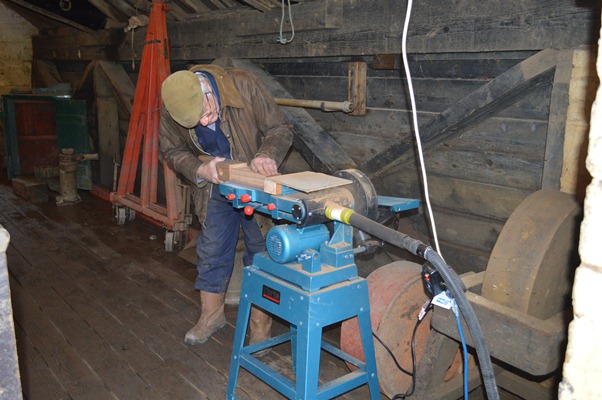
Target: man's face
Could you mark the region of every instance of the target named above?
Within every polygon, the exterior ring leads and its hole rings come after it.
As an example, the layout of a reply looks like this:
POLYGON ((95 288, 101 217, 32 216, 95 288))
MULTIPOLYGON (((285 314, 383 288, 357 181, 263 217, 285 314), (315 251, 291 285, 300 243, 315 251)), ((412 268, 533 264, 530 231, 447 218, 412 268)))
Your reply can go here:
MULTIPOLYGON (((219 105, 216 97, 214 93, 210 89, 204 92, 205 100, 205 109, 203 113, 200 118, 200 125, 204 126, 208 126, 216 122, 219 117, 219 105)), ((210 85, 207 86, 210 87, 210 85)))

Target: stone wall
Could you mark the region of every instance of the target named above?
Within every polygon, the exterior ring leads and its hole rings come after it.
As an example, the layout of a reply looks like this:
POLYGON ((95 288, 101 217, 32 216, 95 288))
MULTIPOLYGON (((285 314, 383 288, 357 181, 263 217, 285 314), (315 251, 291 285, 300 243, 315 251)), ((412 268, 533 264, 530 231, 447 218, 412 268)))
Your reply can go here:
POLYGON ((0 25, 2 28, 0 31, 0 46, 3 50, 0 54, 0 94, 8 92, 13 89, 27 89, 31 87, 32 57, 33 59, 31 37, 37 34, 37 29, 20 16, 0 3, 0 25))
MULTIPOLYGON (((600 238, 602 234, 602 91, 599 87, 592 109, 589 142, 586 166, 593 179, 587 188, 584 209, 584 219, 582 223, 579 249, 582 263, 577 270, 573 293, 574 320, 570 323, 569 340, 563 372, 563 380, 559 388, 559 399, 564 400, 602 399, 602 342, 599 335, 602 330, 602 309, 598 303, 597 296, 602 286, 602 251, 600 251, 600 238)), ((602 78, 602 58, 599 53, 597 63, 597 75, 602 78)))

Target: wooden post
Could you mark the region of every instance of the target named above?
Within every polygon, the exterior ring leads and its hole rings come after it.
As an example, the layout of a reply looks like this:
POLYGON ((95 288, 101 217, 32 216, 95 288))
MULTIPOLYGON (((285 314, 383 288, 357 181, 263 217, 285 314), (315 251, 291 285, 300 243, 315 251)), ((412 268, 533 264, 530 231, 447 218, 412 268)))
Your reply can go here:
POLYGON ((348 100, 355 106, 349 115, 361 116, 366 114, 366 84, 367 66, 365 62, 349 62, 348 77, 348 100))

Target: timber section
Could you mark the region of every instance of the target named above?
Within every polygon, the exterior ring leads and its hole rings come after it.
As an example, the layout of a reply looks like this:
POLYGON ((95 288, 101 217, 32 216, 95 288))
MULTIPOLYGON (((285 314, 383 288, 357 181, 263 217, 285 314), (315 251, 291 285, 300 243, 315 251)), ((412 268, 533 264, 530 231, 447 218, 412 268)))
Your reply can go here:
MULTIPOLYGON (((207 399, 224 399, 237 309, 231 305, 226 307, 229 324, 204 345, 190 348, 183 343, 183 335, 196 321, 199 312, 198 295, 192 287, 197 270, 172 253, 165 253, 162 241, 163 230, 135 220, 122 227, 110 222, 111 205, 84 194, 84 202, 70 207, 56 207, 53 201, 35 205, 15 196, 10 187, 0 184, 0 224, 9 231, 11 238, 7 255, 22 383, 25 398, 30 400, 43 399, 207 399)), ((237 392, 242 400, 276 400, 284 398, 246 372, 241 372, 237 392)), ((320 378, 329 381, 349 371, 342 362, 324 353, 320 378)), ((270 364, 279 366, 281 374, 290 374, 291 362, 288 349, 279 347, 268 356, 270 364)), ((369 398, 367 388, 358 388, 341 399, 356 400, 369 398)), ((334 327, 326 335, 333 344, 338 340, 338 328, 334 327)), ((282 333, 287 328, 276 322, 273 332, 282 333)))

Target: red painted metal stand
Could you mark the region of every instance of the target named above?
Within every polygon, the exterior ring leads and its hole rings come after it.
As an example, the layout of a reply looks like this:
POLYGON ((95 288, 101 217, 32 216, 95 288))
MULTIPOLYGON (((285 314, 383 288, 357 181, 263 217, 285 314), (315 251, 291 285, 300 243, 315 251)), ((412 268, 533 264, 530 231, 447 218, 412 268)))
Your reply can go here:
POLYGON ((160 112, 162 104, 160 93, 161 84, 170 73, 169 45, 167 35, 165 15, 167 8, 162 0, 153 2, 143 50, 142 57, 128 132, 118 184, 117 192, 111 192, 111 200, 116 206, 116 217, 119 224, 124 224, 127 219, 132 220, 137 213, 156 221, 167 228, 165 247, 167 251, 172 251, 185 240, 191 219, 189 212, 189 188, 179 183, 175 173, 162 158, 165 188, 166 206, 157 203, 157 183, 158 177, 160 112), (140 195, 134 194, 138 166, 141 165, 140 178, 140 195))

